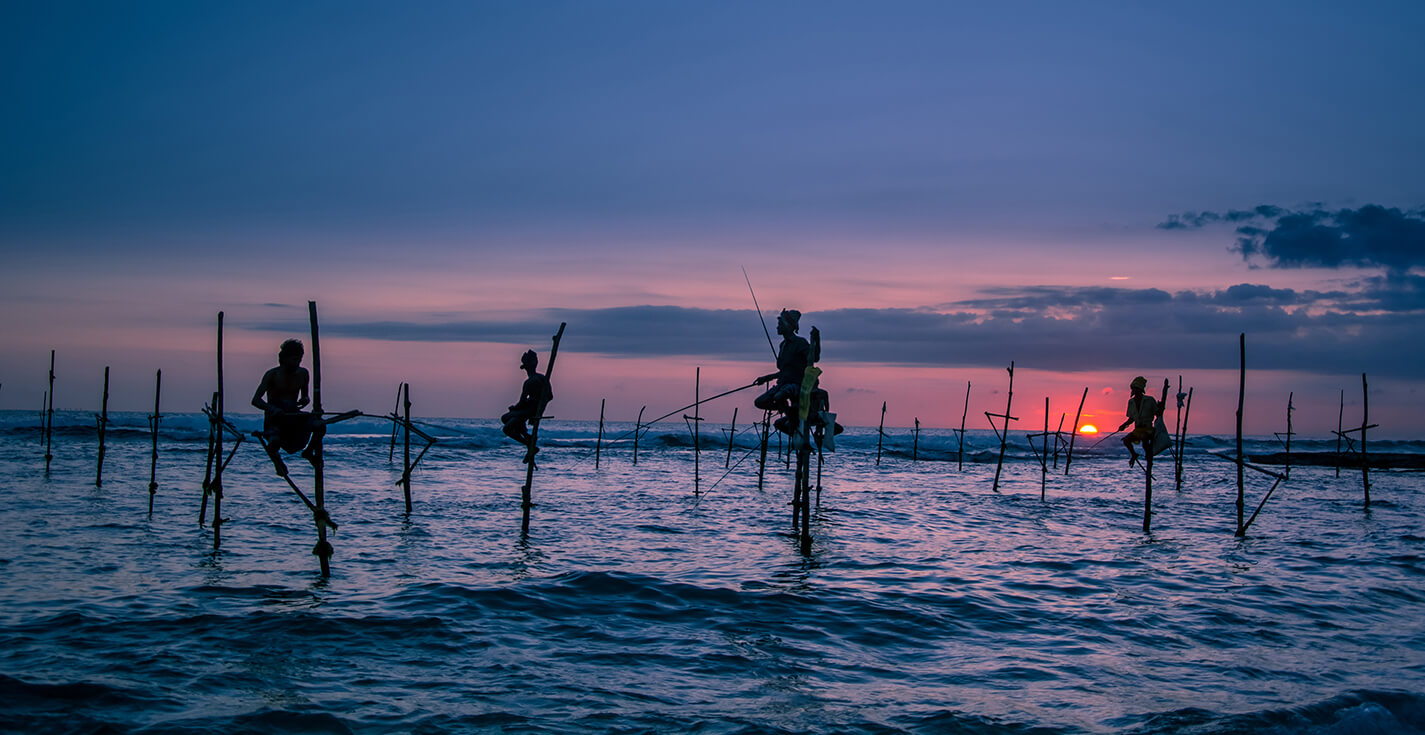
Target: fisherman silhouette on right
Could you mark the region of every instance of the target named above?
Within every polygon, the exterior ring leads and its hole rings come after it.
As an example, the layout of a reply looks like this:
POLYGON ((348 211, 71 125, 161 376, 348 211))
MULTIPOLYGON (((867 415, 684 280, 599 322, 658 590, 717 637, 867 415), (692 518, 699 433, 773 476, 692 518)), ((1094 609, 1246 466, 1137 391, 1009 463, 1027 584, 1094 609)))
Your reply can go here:
POLYGON ((1128 401, 1126 411, 1127 419, 1119 428, 1120 432, 1132 424, 1135 429, 1121 439, 1130 452, 1129 467, 1133 466, 1138 461, 1137 445, 1143 445, 1145 453, 1151 453, 1154 436, 1154 419, 1162 414, 1164 409, 1154 397, 1145 394, 1147 379, 1140 376, 1134 378, 1130 385, 1131 396, 1128 401))
MULTIPOLYGON (((783 415, 775 422, 776 429, 793 436, 802 429, 799 405, 804 391, 808 396, 810 404, 805 412, 808 422, 819 426, 822 422, 821 413, 829 410, 829 400, 826 392, 818 387, 819 370, 814 366, 821 356, 820 331, 814 327, 810 330, 811 342, 797 335, 801 313, 796 310, 783 309, 777 320, 777 331, 783 338, 777 357, 777 371, 757 378, 753 384, 761 385, 776 379, 776 383, 753 401, 758 409, 778 412, 783 415), (813 373, 808 377, 809 368, 813 373)), ((833 433, 841 433, 842 427, 834 422, 833 433)))
POLYGON ((304 346, 300 340, 290 338, 280 345, 278 357, 279 365, 268 370, 263 376, 250 404, 264 412, 264 424, 259 436, 279 476, 287 476, 288 470, 281 457, 281 452, 302 452, 303 457, 314 464, 316 460, 310 449, 312 438, 324 435, 325 427, 320 418, 299 410, 309 404, 308 390, 309 374, 300 364, 304 355, 304 346))
POLYGON ((525 370, 528 376, 523 384, 520 397, 516 404, 509 406, 509 410, 500 419, 503 425, 503 433, 528 448, 523 460, 526 464, 531 462, 538 449, 526 427, 526 423, 540 416, 542 410, 553 398, 552 390, 547 377, 535 371, 539 362, 535 350, 528 350, 521 357, 520 367, 525 370))

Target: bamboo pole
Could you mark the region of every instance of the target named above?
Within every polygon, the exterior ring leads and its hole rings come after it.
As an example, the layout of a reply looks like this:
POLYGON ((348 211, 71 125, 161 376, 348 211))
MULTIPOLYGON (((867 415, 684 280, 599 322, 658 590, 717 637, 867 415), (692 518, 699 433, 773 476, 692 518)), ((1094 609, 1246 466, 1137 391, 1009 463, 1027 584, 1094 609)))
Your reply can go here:
POLYGON ((102 477, 103 467, 106 451, 106 442, 105 444, 107 426, 109 422, 107 416, 107 408, 109 393, 110 367, 105 366, 101 411, 97 418, 98 430, 98 444, 95 487, 102 487, 102 477))
POLYGON ((800 540, 800 548, 803 555, 810 554, 812 539, 810 531, 810 464, 809 460, 810 452, 810 437, 807 437, 798 450, 798 467, 800 476, 802 517, 800 540))
POLYGON ((1057 465, 1061 443, 1063 443, 1063 437, 1064 433, 1062 427, 1067 414, 1061 412, 1061 417, 1058 426, 1054 435, 1055 437, 1053 455, 1053 469, 1057 470, 1057 465))
POLYGON ((1183 412, 1183 417, 1181 430, 1178 435, 1177 459, 1178 461, 1175 490, 1180 491, 1182 479, 1182 465, 1184 456, 1190 413, 1191 405, 1194 389, 1189 386, 1186 403, 1183 412))
POLYGON ((221 526, 224 522, 221 513, 221 505, 223 489, 222 480, 224 465, 222 461, 223 447, 222 423, 224 419, 223 330, 224 313, 220 311, 218 315, 217 354, 217 387, 213 408, 216 427, 214 445, 216 459, 213 476, 209 484, 209 489, 213 499, 213 518, 212 525, 214 549, 219 549, 221 541, 221 526))
MULTIPOLYGON (((1156 431, 1144 442, 1145 466, 1145 496, 1143 526, 1143 532, 1149 532, 1151 524, 1152 488, 1154 457, 1155 453, 1156 431)), ((1158 405, 1159 410, 1164 410, 1170 385, 1169 380, 1165 378, 1161 395, 1158 405)), ((1156 430, 1157 421, 1155 417, 1153 425, 1156 430)))
POLYGON ((1236 504, 1237 526, 1236 536, 1245 536, 1244 515, 1244 507, 1245 501, 1243 439, 1242 431, 1243 423, 1243 409, 1245 394, 1246 361, 1245 356, 1245 333, 1240 333, 1239 338, 1239 355, 1240 359, 1239 376, 1239 398, 1236 416, 1236 431, 1237 495, 1236 504))
POLYGON ((55 351, 51 350, 49 373, 48 374, 49 387, 46 393, 47 399, 45 414, 44 447, 45 451, 45 474, 49 475, 52 457, 52 436, 54 409, 55 355, 55 351))
POLYGON ((1180 449, 1181 443, 1183 408, 1183 378, 1180 373, 1178 381, 1178 390, 1175 396, 1176 412, 1175 426, 1172 445, 1173 444, 1175 489, 1180 489, 1182 474, 1182 458, 1180 449))
MULTIPOLYGON (((530 452, 528 459, 525 483, 522 487, 522 516, 521 535, 528 535, 530 511, 534 504, 532 500, 532 483, 536 466, 533 453, 537 445, 538 429, 546 407, 545 397, 550 393, 547 391, 539 397, 537 415, 531 420, 530 437, 530 452)), ((561 321, 559 329, 553 337, 549 361, 546 367, 545 378, 552 391, 552 373, 561 339, 567 324, 561 321)))
POLYGON ((1361 460, 1364 500, 1364 507, 1369 508, 1371 503, 1370 494, 1371 485, 1369 475, 1369 466, 1367 448, 1367 429, 1370 428, 1369 421, 1369 397, 1366 373, 1362 373, 1363 405, 1363 414, 1361 432, 1361 460))
POLYGON ((878 427, 878 439, 876 461, 876 466, 879 466, 881 459, 884 434, 884 419, 886 411, 886 401, 883 402, 880 419, 880 423, 878 427))
POLYGON ((967 389, 962 417, 962 423, 957 433, 958 437, 957 460, 957 469, 963 470, 963 450, 968 409, 968 404, 970 396, 971 383, 967 380, 967 389))
POLYGON ((761 436, 759 466, 758 477, 758 488, 759 492, 763 491, 766 461, 770 434, 770 411, 765 411, 761 429, 761 436))
POLYGON ((601 403, 595 452, 595 463, 596 471, 600 466, 600 462, 602 438, 605 413, 605 409, 606 399, 601 398, 601 403))
POLYGON ((1341 389, 1340 396, 1340 403, 1338 413, 1338 428, 1336 432, 1336 453, 1335 476, 1340 478, 1341 462, 1341 444, 1343 435, 1344 397, 1344 389, 1341 389))
POLYGON ((161 368, 156 374, 154 412, 150 419, 152 442, 150 480, 148 486, 149 494, 149 513, 152 514, 154 497, 158 487, 156 480, 156 466, 159 454, 158 448, 160 415, 161 377, 161 368))
MULTIPOLYGON (((397 442, 397 435, 400 428, 399 423, 393 420, 388 461, 394 461, 394 453, 397 442)), ((396 404, 393 409, 392 416, 399 415, 401 406, 403 389, 408 385, 403 382, 398 387, 396 399, 396 404)))
POLYGON ((920 431, 920 423, 918 417, 915 417, 914 422, 913 454, 912 458, 913 462, 918 462, 918 439, 920 431))
POLYGON ((410 456, 411 420, 411 409, 412 405, 409 393, 409 383, 402 383, 402 401, 404 412, 403 452, 403 468, 402 483, 405 505, 405 511, 407 515, 411 514, 412 507, 411 475, 413 469, 410 456))
POLYGON ((317 531, 318 540, 313 549, 313 554, 319 557, 322 577, 330 576, 330 559, 333 554, 333 548, 327 538, 327 527, 328 515, 325 509, 323 439, 325 434, 321 386, 321 368, 317 303, 309 300, 308 306, 311 331, 312 365, 311 377, 312 416, 318 423, 318 429, 314 434, 308 447, 314 468, 313 485, 314 520, 317 531))
MULTIPOLYGON (((199 528, 206 526, 206 513, 209 500, 212 477, 215 463, 216 443, 216 433, 219 429, 213 414, 205 411, 209 418, 209 426, 208 449, 204 480, 202 484, 202 498, 200 508, 199 528)), ((213 392, 210 407, 214 411, 217 404, 217 393, 213 392)))
MULTIPOLYGON (((1016 419, 1011 416, 1013 379, 1014 371, 1014 362, 1012 361, 1008 369, 1009 377, 1009 387, 1005 414, 1003 416, 1005 429, 1001 432, 995 425, 991 417, 990 421, 991 425, 996 431, 1000 439, 1000 450, 993 485, 993 491, 997 493, 1003 465, 1007 442, 1009 422, 1016 419)), ((993 415, 986 412, 987 419, 993 415)))
MULTIPOLYGON (((642 416, 646 408, 646 404, 640 408, 635 427, 634 436, 633 459, 632 465, 636 466, 638 461, 639 443, 640 435, 642 432, 642 416)), ((765 445, 764 447, 764 460, 765 458, 765 445)))
POLYGON ((1294 392, 1289 392, 1289 398, 1287 412, 1287 428, 1285 442, 1285 446, 1286 464, 1284 470, 1284 475, 1289 479, 1291 464, 1291 441, 1294 433, 1292 419, 1294 392))
POLYGON ((700 367, 696 367, 695 372, 695 396, 694 415, 692 420, 694 440, 695 472, 695 498, 700 494, 700 425, 701 421, 700 412, 700 367))
POLYGON ((725 460, 725 468, 730 468, 730 459, 732 452, 736 434, 736 424, 738 408, 734 406, 734 410, 728 434, 728 441, 727 456, 725 460))

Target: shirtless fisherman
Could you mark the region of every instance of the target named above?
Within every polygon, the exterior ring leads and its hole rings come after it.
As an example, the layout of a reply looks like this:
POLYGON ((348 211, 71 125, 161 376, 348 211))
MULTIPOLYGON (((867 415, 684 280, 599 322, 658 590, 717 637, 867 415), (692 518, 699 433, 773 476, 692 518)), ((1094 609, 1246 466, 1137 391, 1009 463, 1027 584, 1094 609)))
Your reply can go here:
POLYGON ((315 421, 310 413, 299 411, 310 403, 308 394, 309 374, 300 364, 304 355, 304 346, 300 340, 290 339, 282 343, 278 356, 279 366, 270 369, 264 374, 251 402, 254 407, 264 411, 264 423, 261 437, 278 475, 285 477, 289 472, 280 455, 281 451, 298 452, 311 463, 315 460, 309 449, 312 438, 323 431, 319 421, 315 421))
POLYGON ((526 446, 528 450, 523 461, 527 463, 531 462, 538 449, 526 427, 526 423, 540 416, 543 408, 553 398, 551 386, 546 376, 537 372, 538 358, 535 350, 528 350, 522 355, 520 365, 527 375, 522 387, 520 398, 501 418, 504 434, 526 446))

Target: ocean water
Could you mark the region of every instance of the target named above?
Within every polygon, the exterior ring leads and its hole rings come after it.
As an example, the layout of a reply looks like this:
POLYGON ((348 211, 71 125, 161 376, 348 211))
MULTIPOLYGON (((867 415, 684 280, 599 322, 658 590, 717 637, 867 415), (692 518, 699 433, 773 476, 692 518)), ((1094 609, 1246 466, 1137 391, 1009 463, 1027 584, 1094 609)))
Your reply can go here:
MULTIPOLYGON (((221 549, 198 521, 208 431, 201 414, 164 417, 152 514, 148 511, 149 435, 144 414, 112 415, 102 487, 95 487, 97 441, 93 414, 57 413, 53 465, 46 475, 36 412, 0 413, 0 731, 22 733, 962 733, 1425 733, 1425 481, 1418 472, 1374 471, 1371 507, 1363 507, 1360 471, 1294 466, 1244 539, 1235 537, 1235 468, 1210 453, 1231 446, 1227 438, 1194 436, 1179 490, 1169 460, 1156 465, 1152 533, 1141 531, 1144 477, 1113 439, 1090 451, 1079 445, 1068 477, 1061 458, 1041 489, 1041 468, 1017 431, 996 493, 991 488, 998 448, 990 432, 970 431, 963 470, 951 431, 891 432, 878 465, 876 430, 850 429, 825 458, 808 554, 791 533, 791 474, 773 450, 759 491, 754 436, 741 426, 729 458, 724 426, 705 424, 694 495, 694 446, 683 424, 661 423, 642 438, 636 467, 628 439, 605 448, 595 468, 593 423, 552 422, 544 427, 529 535, 520 535, 521 452, 488 420, 432 419, 422 427, 439 438, 413 476, 413 513, 403 512, 399 446, 391 461, 389 421, 363 418, 334 426, 327 442, 327 507, 337 524, 330 577, 319 575, 312 518, 251 441, 240 446, 226 474, 221 549)), ((1250 472, 1247 511, 1254 509, 1273 480, 1250 472)), ((1372 442, 1372 451, 1425 454, 1422 442, 1372 442)), ((1333 451, 1335 440, 1303 440, 1293 451, 1333 451)), ((309 491, 311 467, 293 457, 293 478, 309 491)), ((1256 439, 1248 451, 1278 451, 1275 441, 1256 439)), ((238 426, 251 431, 259 417, 240 415, 238 426)))

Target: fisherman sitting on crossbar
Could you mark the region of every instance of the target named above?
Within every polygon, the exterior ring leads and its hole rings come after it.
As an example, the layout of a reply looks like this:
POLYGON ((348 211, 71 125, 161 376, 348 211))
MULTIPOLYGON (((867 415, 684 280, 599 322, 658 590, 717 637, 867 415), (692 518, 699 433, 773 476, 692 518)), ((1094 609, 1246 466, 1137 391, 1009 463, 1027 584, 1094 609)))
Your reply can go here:
POLYGON ((263 430, 257 435, 273 463, 278 476, 287 477, 288 471, 280 452, 301 452, 303 457, 315 465, 316 459, 311 450, 312 440, 325 434, 325 424, 310 413, 299 411, 310 403, 308 392, 309 372, 300 364, 304 355, 304 346, 300 340, 290 338, 281 344, 278 355, 279 366, 270 369, 264 374, 252 400, 252 406, 265 411, 263 430))

